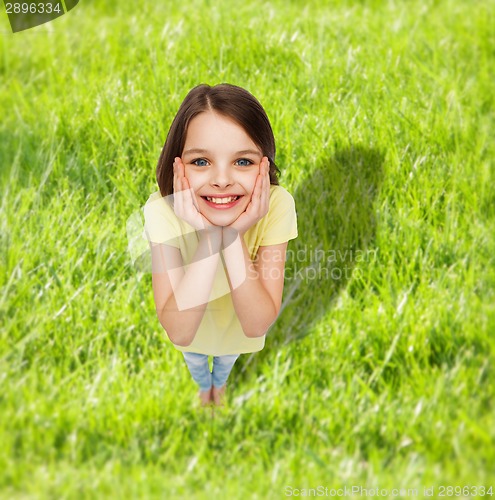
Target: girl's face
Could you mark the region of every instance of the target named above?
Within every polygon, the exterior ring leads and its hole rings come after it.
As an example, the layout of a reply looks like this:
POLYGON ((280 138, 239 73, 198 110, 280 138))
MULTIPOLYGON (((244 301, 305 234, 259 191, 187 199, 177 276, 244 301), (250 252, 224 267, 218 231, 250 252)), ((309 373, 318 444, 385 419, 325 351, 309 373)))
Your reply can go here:
POLYGON ((200 212, 214 225, 227 226, 236 220, 246 209, 251 199, 263 154, 241 126, 229 118, 212 111, 208 111, 199 114, 190 121, 181 158, 185 168, 185 176, 196 196, 200 212))

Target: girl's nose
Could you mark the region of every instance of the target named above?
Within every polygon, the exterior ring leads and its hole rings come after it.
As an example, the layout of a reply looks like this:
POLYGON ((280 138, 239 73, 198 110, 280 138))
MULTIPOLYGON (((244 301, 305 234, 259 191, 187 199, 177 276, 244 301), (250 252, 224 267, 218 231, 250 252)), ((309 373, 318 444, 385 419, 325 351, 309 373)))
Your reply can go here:
POLYGON ((214 186, 223 189, 233 184, 232 176, 229 167, 223 167, 219 166, 211 170, 212 173, 210 181, 212 186, 214 186))

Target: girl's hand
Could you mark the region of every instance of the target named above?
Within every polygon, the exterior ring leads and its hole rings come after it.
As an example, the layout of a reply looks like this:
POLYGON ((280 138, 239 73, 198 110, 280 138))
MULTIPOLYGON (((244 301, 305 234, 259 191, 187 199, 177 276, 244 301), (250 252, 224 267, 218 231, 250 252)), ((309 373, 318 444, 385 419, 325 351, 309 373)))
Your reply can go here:
POLYGON ((246 231, 259 221, 268 213, 270 193, 269 162, 268 157, 263 157, 259 168, 259 172, 251 198, 250 202, 244 212, 231 224, 225 227, 226 230, 233 229, 243 237, 246 231))
POLYGON ((185 168, 180 157, 176 157, 173 164, 174 174, 173 182, 174 196, 174 211, 177 216, 192 226, 196 230, 206 229, 214 225, 204 217, 199 210, 197 201, 194 193, 190 186, 185 174, 185 168))

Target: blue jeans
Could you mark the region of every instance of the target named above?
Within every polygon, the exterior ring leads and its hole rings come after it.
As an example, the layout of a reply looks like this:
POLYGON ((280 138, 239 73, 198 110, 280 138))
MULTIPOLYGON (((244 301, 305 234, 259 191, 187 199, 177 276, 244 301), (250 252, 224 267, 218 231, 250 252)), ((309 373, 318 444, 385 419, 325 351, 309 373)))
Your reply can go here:
POLYGON ((212 385, 218 388, 222 387, 226 382, 235 362, 241 354, 213 356, 213 369, 210 373, 208 362, 208 355, 189 352, 182 352, 187 366, 194 380, 199 386, 201 391, 206 391, 210 390, 212 385))

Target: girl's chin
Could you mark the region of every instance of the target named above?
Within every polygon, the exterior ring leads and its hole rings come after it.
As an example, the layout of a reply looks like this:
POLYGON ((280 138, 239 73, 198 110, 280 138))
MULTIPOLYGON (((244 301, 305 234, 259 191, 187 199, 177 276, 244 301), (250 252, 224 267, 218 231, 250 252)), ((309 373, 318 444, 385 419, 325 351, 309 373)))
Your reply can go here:
POLYGON ((246 207, 242 206, 237 206, 230 209, 216 209, 208 206, 204 209, 201 210, 202 215, 209 220, 209 222, 217 226, 225 227, 231 225, 234 221, 238 219, 241 214, 245 211, 246 207))
POLYGON ((209 216, 209 217, 203 214, 209 221, 212 224, 218 226, 225 227, 230 225, 238 218, 237 214, 236 216, 228 215, 229 214, 221 215, 217 215, 209 216))

